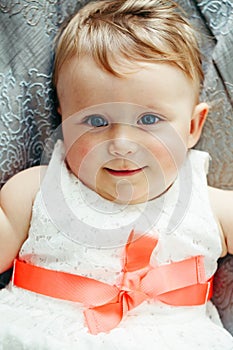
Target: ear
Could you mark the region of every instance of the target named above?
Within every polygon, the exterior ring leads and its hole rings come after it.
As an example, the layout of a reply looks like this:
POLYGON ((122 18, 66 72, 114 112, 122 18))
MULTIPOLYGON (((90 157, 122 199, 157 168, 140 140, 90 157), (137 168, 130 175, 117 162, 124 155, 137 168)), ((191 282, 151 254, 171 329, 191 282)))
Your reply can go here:
POLYGON ((188 148, 192 148, 198 141, 201 135, 202 129, 204 125, 209 109, 209 107, 207 103, 202 102, 195 106, 191 120, 190 125, 190 130, 188 142, 188 148))
POLYGON ((57 111, 59 114, 60 116, 61 114, 61 109, 60 105, 58 105, 57 110, 57 111))

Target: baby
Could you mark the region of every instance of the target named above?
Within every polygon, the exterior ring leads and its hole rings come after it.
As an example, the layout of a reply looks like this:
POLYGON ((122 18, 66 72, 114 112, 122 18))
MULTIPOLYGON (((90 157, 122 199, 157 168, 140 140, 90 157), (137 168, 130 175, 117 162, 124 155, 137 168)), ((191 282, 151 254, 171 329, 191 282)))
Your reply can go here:
POLYGON ((57 41, 54 74, 54 81, 59 102, 58 110, 62 117, 63 141, 59 140, 54 149, 49 165, 36 167, 21 172, 8 181, 1 191, 0 226, 0 273, 14 265, 13 279, 9 286, 0 292, 0 339, 0 349, 134 349, 233 350, 233 338, 222 326, 215 308, 211 303, 213 276, 216 270, 218 258, 228 252, 233 253, 232 214, 233 192, 207 187, 206 176, 209 157, 207 153, 190 149, 198 142, 208 111, 207 103, 198 101, 203 78, 200 54, 194 31, 174 2, 159 0, 102 0, 89 3, 78 12, 61 31, 57 41))

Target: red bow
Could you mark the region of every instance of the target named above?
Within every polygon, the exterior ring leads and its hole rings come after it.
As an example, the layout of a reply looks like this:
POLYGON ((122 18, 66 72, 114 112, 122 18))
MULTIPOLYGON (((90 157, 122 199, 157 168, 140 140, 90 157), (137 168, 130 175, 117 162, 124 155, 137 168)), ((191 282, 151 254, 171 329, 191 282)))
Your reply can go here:
POLYGON ((60 271, 56 271, 33 265, 16 259, 14 264, 13 283, 17 286, 38 293, 52 297, 82 303, 87 308, 84 312, 87 325, 92 334, 96 334, 100 332, 108 332, 119 324, 126 313, 133 308, 139 305, 144 301, 150 299, 159 300, 170 305, 182 306, 191 305, 201 305, 211 298, 212 292, 212 278, 206 282, 204 267, 204 259, 201 255, 180 261, 158 266, 151 266, 150 261, 151 255, 157 244, 157 239, 147 235, 138 236, 132 231, 130 235, 124 251, 122 273, 119 283, 113 286, 90 278, 60 271))

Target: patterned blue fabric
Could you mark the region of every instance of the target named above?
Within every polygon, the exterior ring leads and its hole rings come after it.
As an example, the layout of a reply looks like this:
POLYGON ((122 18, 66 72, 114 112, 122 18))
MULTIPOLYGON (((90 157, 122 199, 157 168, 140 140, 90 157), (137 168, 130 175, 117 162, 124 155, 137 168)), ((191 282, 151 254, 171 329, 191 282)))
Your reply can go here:
MULTIPOLYGON (((11 176, 21 170, 40 163, 46 140, 53 133, 60 121, 55 109, 54 96, 51 81, 51 77, 53 57, 53 43, 54 37, 60 24, 80 7, 84 5, 89 0, 14 0, 8 1, 0 0, 0 147, 0 186, 4 184, 11 176)), ((212 157, 209 179, 210 184, 223 188, 233 189, 233 69, 232 65, 233 49, 233 0, 179 0, 178 2, 184 9, 193 23, 200 32, 200 43, 204 58, 205 79, 203 92, 201 97, 209 102, 212 108, 204 129, 204 133, 196 148, 208 150, 212 157)), ((233 333, 233 298, 232 294, 233 286, 233 259, 231 255, 221 260, 218 272, 216 276, 214 301, 218 307, 225 326, 233 333)), ((0 286, 5 284, 9 279, 9 272, 0 276, 0 286)))
POLYGON ((53 41, 59 25, 86 1, 60 1, 48 0, 36 1, 24 0, 19 1, 13 0, 8 2, 0 0, 0 111, 1 115, 0 124, 0 144, 1 148, 0 159, 0 185, 4 184, 6 180, 20 170, 39 164, 45 141, 60 121, 54 107, 54 100, 51 77, 53 54, 53 41))

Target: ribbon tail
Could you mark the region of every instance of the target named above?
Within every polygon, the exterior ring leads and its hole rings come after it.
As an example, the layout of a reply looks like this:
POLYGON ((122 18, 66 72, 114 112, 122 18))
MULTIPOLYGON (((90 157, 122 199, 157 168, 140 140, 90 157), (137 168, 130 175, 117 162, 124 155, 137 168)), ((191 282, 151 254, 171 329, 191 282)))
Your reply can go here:
POLYGON ((87 309, 84 312, 85 319, 90 333, 94 335, 95 335, 101 332, 105 332, 106 333, 110 331, 114 328, 121 322, 123 315, 123 306, 121 302, 118 302, 114 303, 106 304, 104 305, 87 309))
POLYGON ((130 272, 141 269, 148 266, 150 262, 150 258, 152 253, 158 242, 158 239, 152 236, 146 234, 142 234, 136 233, 132 230, 129 236, 128 242, 126 245, 124 253, 124 270, 130 272))
POLYGON ((175 290, 162 294, 158 297, 159 300, 167 304, 175 306, 192 306, 205 304, 208 300, 210 300, 213 294, 213 278, 210 279, 210 280, 205 283, 198 284, 175 290))

